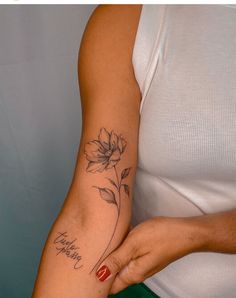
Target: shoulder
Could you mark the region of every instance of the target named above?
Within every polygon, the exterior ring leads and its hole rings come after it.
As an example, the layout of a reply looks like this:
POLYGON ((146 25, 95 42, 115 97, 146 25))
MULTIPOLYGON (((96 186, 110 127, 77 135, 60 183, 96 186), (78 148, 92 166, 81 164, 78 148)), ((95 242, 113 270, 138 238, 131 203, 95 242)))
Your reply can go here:
POLYGON ((86 25, 82 38, 79 51, 78 64, 79 78, 82 84, 84 80, 93 81, 95 87, 98 80, 99 86, 101 86, 102 82, 113 79, 119 82, 119 78, 131 80, 133 75, 132 56, 134 44, 138 26, 142 5, 98 5, 92 13, 86 25))
POLYGON ((82 43, 83 47, 81 50, 86 46, 92 43, 92 45, 100 48, 105 46, 108 51, 109 47, 113 50, 122 48, 127 51, 131 51, 135 37, 141 11, 142 5, 98 5, 91 15, 88 21, 82 38, 82 43))

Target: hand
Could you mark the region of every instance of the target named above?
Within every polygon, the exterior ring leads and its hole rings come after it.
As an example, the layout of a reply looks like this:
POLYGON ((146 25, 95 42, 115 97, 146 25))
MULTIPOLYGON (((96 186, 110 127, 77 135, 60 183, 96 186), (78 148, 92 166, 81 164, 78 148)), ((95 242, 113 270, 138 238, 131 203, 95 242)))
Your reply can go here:
POLYGON ((100 281, 104 281, 110 279, 111 277, 115 277, 109 294, 115 294, 132 284, 140 283, 157 272, 158 272, 172 262, 185 255, 193 251, 196 246, 195 239, 193 236, 193 229, 189 226, 187 221, 183 218, 156 217, 138 225, 131 230, 128 234, 121 246, 110 254, 101 265, 96 274, 100 281))

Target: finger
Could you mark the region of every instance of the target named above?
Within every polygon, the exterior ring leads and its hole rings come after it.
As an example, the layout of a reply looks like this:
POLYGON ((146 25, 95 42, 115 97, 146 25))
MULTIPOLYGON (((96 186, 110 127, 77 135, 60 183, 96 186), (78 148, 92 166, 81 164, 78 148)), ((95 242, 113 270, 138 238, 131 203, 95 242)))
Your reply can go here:
POLYGON ((129 232, 135 227, 131 224, 129 227, 129 232))
POLYGON ((151 255, 147 254, 134 260, 131 260, 129 264, 122 269, 116 276, 114 282, 113 280, 112 286, 110 290, 110 294, 116 294, 130 285, 140 283, 150 276, 155 273, 155 271, 153 266, 154 260, 149 256, 151 255))
MULTIPOLYGON (((121 291, 130 285, 128 284, 121 278, 119 273, 118 273, 115 278, 112 284, 112 286, 110 290, 110 293, 108 294, 112 295, 117 293, 121 291)), ((123 272, 123 270, 127 270, 127 266, 125 266, 122 270, 123 272)))
POLYGON ((117 274, 117 272, 121 271, 129 262, 132 258, 132 256, 134 249, 134 244, 131 238, 127 237, 121 245, 106 258, 100 266, 96 273, 97 278, 101 281, 104 281, 111 278, 113 276, 117 274))

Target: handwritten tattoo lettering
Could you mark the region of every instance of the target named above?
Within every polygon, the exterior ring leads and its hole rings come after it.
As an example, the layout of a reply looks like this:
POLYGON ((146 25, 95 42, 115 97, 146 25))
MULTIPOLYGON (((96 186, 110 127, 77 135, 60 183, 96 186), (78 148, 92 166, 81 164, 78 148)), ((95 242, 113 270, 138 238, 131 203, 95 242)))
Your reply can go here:
POLYGON ((86 144, 84 152, 88 161, 86 171, 92 173, 107 171, 107 170, 114 171, 115 178, 107 177, 106 178, 111 184, 112 188, 96 186, 91 186, 97 189, 101 198, 109 204, 114 205, 117 211, 117 216, 116 221, 112 235, 108 244, 105 250, 102 255, 98 261, 94 266, 90 272, 90 273, 94 270, 97 265, 103 261, 102 259, 106 252, 114 236, 117 226, 120 214, 121 206, 121 198, 122 190, 124 191, 125 195, 129 197, 130 193, 129 186, 128 184, 124 183, 125 178, 130 174, 131 167, 126 168, 121 171, 120 176, 117 170, 116 166, 121 159, 127 145, 126 141, 122 135, 117 135, 114 131, 108 132, 105 128, 101 128, 97 139, 91 141, 86 144))
POLYGON ((82 258, 78 253, 79 247, 75 245, 77 239, 76 238, 70 241, 69 239, 68 241, 68 236, 67 232, 62 232, 64 233, 58 232, 58 236, 54 239, 53 243, 56 245, 57 255, 62 254, 63 254, 68 258, 75 260, 74 267, 74 269, 78 269, 84 266, 79 264, 82 258))

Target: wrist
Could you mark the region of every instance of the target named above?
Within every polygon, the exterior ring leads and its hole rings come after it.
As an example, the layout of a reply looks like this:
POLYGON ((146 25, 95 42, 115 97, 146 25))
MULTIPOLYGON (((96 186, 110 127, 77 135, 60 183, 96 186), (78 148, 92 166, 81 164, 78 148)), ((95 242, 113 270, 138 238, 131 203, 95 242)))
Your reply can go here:
POLYGON ((204 216, 197 216, 193 217, 179 218, 182 223, 183 229, 183 233, 185 236, 185 241, 186 245, 187 253, 201 252, 210 250, 209 249, 209 236, 213 231, 211 225, 207 222, 209 221, 205 220, 204 216))
POLYGON ((209 234, 211 231, 210 225, 204 220, 203 216, 197 216, 195 217, 159 217, 159 220, 163 221, 163 225, 165 226, 165 232, 167 236, 173 242, 176 251, 176 255, 178 258, 182 257, 191 253, 204 251, 208 251, 209 234))

